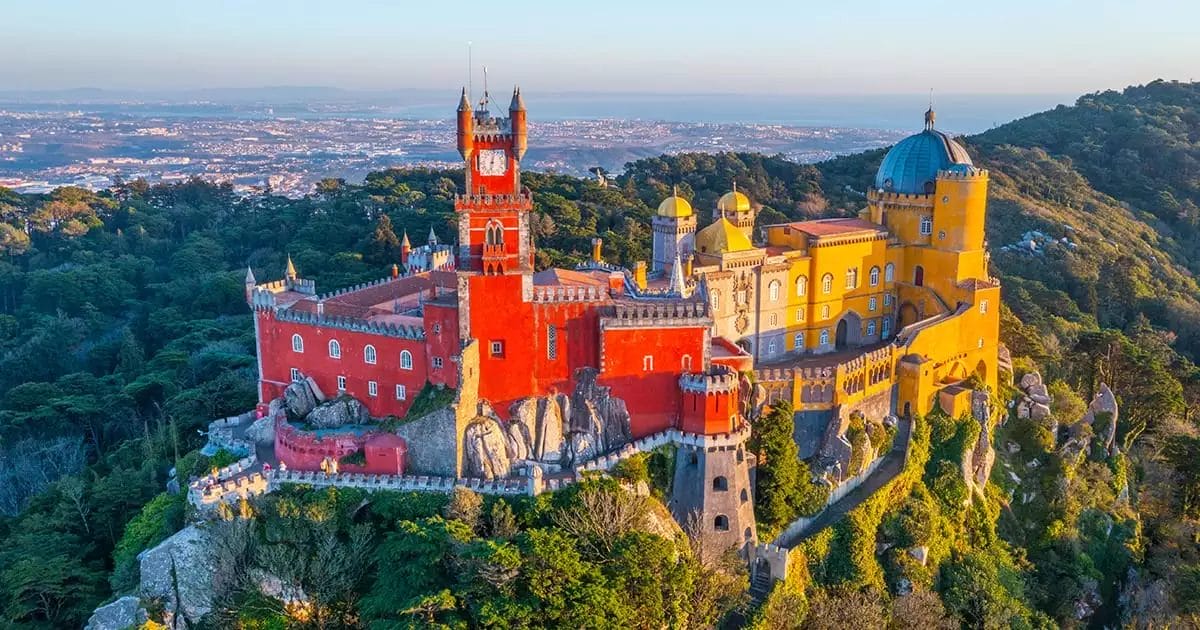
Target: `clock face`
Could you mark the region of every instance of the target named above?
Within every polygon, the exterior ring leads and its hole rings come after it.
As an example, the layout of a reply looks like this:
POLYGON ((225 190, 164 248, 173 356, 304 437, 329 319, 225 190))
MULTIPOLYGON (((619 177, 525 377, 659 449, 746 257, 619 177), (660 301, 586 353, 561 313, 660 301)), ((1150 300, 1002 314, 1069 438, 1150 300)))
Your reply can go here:
POLYGON ((488 176, 493 176, 504 175, 507 170, 507 156, 505 150, 493 149, 479 151, 478 156, 478 169, 481 175, 488 176))

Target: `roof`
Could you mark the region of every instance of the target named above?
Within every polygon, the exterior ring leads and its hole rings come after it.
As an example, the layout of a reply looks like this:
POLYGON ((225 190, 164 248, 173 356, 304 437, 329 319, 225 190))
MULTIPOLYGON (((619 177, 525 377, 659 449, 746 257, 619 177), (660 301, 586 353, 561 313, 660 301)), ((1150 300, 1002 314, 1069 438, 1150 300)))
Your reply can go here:
POLYGON ((924 131, 905 138, 892 147, 882 161, 875 179, 875 187, 888 192, 923 195, 932 193, 938 171, 947 169, 955 164, 972 165, 971 158, 964 148, 946 134, 929 126, 924 131))
POLYGON ((695 237, 695 252, 712 254, 728 252, 746 251, 754 248, 748 237, 734 224, 722 216, 716 221, 698 232, 695 237))
POLYGON ((751 210, 751 204, 749 198, 744 194, 735 189, 726 193, 718 200, 717 207, 720 212, 747 212, 751 210))
POLYGON ((669 218, 684 218, 692 216, 694 211, 690 203, 685 199, 673 193, 659 204, 657 211, 658 216, 669 218))
POLYGON ((607 287, 609 272, 579 271, 557 268, 551 268, 533 274, 533 281, 536 286, 544 286, 559 285, 566 286, 588 286, 607 287))
POLYGON ((384 309, 390 312, 393 304, 398 301, 403 303, 419 301, 419 294, 435 287, 442 289, 457 289, 457 277, 453 272, 433 271, 382 282, 322 299, 310 297, 297 302, 289 308, 297 312, 317 313, 319 300, 323 315, 330 317, 345 317, 359 319, 366 319, 372 315, 373 310, 384 309))
POLYGON ((833 218, 787 223, 788 227, 815 237, 842 236, 862 232, 879 232, 885 229, 881 226, 861 218, 833 218))

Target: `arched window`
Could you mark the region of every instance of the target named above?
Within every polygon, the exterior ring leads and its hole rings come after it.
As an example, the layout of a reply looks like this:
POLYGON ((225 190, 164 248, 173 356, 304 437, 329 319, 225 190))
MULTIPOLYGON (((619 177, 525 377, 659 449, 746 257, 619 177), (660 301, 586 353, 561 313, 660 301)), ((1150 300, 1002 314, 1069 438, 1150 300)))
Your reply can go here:
POLYGON ((485 243, 494 245, 503 243, 503 226, 498 222, 494 220, 487 224, 485 234, 485 243))
POLYGON ((798 332, 794 334, 794 349, 797 351, 803 351, 805 348, 805 336, 803 332, 798 332))
POLYGON ((368 345, 364 347, 364 359, 365 363, 370 364, 376 364, 377 359, 377 355, 376 350, 373 345, 368 345))
POLYGON ((770 357, 777 353, 777 344, 775 339, 769 339, 767 346, 767 353, 770 357))
POLYGON ((292 348, 293 352, 302 353, 304 350, 304 345, 303 338, 298 334, 294 334, 292 337, 292 348))
POLYGON ((711 308, 714 312, 719 310, 720 302, 720 292, 715 290, 710 292, 710 298, 711 308))
POLYGON ((687 372, 692 371, 692 359, 691 355, 683 355, 681 359, 681 367, 682 371, 687 372))
POLYGON ((728 517, 724 515, 717 515, 714 520, 714 529, 717 531, 728 531, 729 527, 728 517))
POLYGON ((914 279, 913 284, 917 286, 924 286, 924 271, 922 266, 918 265, 914 269, 914 279))
POLYGON ((774 280, 770 282, 768 289, 769 300, 772 302, 777 302, 780 296, 781 282, 774 280))
POLYGON ((867 336, 874 336, 876 331, 876 324, 874 320, 868 321, 866 332, 867 336))
POLYGON ((853 289, 857 287, 858 275, 858 267, 847 269, 846 275, 845 288, 848 289, 853 289))
POLYGON ((341 358, 341 350, 340 343, 336 340, 330 340, 328 346, 329 356, 332 358, 341 358))
POLYGON ((890 318, 885 317, 882 321, 881 330, 881 336, 885 339, 890 336, 890 318))
POLYGON ((746 541, 750 541, 753 537, 751 528, 747 527, 744 531, 744 537, 746 541))
POLYGON ((799 276, 795 282, 795 290, 796 296, 801 297, 805 296, 807 294, 807 290, 808 280, 806 276, 799 276))
POLYGON ((833 278, 832 274, 826 273, 822 278, 822 292, 825 294, 829 294, 832 290, 832 286, 833 278))
POLYGON ((409 370, 413 369, 413 361, 411 353, 407 350, 403 350, 400 354, 400 368, 402 369, 409 370))
POLYGON ((869 272, 869 282, 872 287, 879 285, 880 275, 880 271, 877 266, 873 266, 869 272))
POLYGON ((829 345, 829 333, 828 329, 823 329, 820 334, 819 341, 821 345, 829 345))
POLYGON ((869 297, 868 310, 873 311, 877 310, 877 298, 874 296, 869 297))
POLYGON ((740 493, 740 501, 744 503, 748 501, 748 491, 744 488, 743 488, 740 493))
POLYGON ((885 282, 892 282, 894 279, 894 264, 888 263, 885 267, 884 276, 885 282))
POLYGON ((920 217, 920 235, 927 236, 932 234, 932 217, 927 215, 920 217))
POLYGON ((831 313, 829 305, 823 305, 821 313, 823 320, 829 319, 831 313))
POLYGON ((768 325, 773 326, 778 325, 778 315, 775 313, 771 313, 768 318, 768 325))
POLYGON ((718 476, 713 478, 712 483, 712 489, 715 491, 728 491, 728 482, 726 477, 722 476, 718 476))

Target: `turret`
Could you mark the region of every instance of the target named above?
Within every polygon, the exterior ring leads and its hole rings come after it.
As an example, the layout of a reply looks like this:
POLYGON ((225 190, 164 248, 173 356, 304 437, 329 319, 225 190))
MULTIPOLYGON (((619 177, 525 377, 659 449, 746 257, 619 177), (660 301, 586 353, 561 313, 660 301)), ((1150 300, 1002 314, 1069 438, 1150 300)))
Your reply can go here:
POLYGON ((245 295, 247 302, 250 302, 256 285, 256 279, 250 267, 248 266, 244 282, 245 288, 245 295))
POLYGON ((287 260, 285 271, 285 279, 289 281, 294 282, 298 277, 296 269, 294 264, 289 253, 287 260))
POLYGON ((438 243, 437 237, 432 226, 431 225, 428 237, 427 242, 430 247, 436 247, 438 243))
POLYGON ((513 153, 517 161, 522 159, 527 149, 527 134, 526 111, 520 92, 519 87, 515 87, 509 109, 513 142, 513 153))
POLYGON ((412 249, 410 240, 406 230, 405 230, 401 244, 400 250, 401 258, 401 264, 407 268, 408 259, 412 249))
POLYGON ((464 160, 470 160, 474 150, 474 120, 471 107, 468 100, 465 87, 464 86, 457 112, 457 149, 464 160))

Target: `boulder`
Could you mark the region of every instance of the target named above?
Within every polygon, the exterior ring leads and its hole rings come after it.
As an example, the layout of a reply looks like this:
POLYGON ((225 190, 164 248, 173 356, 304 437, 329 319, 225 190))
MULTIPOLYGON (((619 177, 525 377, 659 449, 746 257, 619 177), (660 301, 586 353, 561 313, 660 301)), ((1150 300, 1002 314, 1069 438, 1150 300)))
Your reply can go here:
POLYGON ((1030 418, 1032 401, 1022 400, 1016 405, 1016 414, 1019 419, 1026 419, 1030 418))
POLYGON ((1048 405, 1035 402, 1030 408, 1029 417, 1036 420, 1044 419, 1050 416, 1051 411, 1048 405))
POLYGON ((511 461, 508 455, 507 435, 497 419, 488 417, 478 417, 466 427, 464 434, 464 451, 465 467, 464 474, 468 477, 474 477, 490 480, 506 477, 511 473, 511 461))
POLYGON ((1023 375, 1019 383, 1019 387, 1024 391, 1028 391, 1033 386, 1042 384, 1042 378, 1039 372, 1033 371, 1035 372, 1030 372, 1023 375))
POLYGON ((306 422, 315 428, 321 429, 330 428, 336 428, 348 425, 367 424, 370 420, 370 416, 364 404, 351 396, 342 396, 336 399, 317 405, 305 418, 306 422))
MULTIPOLYGON (((975 417, 980 426, 979 436, 976 443, 964 458, 963 465, 964 479, 970 487, 982 494, 989 478, 995 461, 995 452, 991 444, 993 428, 989 420, 990 414, 986 412, 975 417)), ((988 394, 984 391, 977 390, 972 393, 972 408, 980 407, 987 409, 988 394)))
POLYGON ((1096 439, 1103 444, 1110 455, 1114 454, 1116 428, 1119 417, 1119 410, 1115 395, 1106 384, 1101 383, 1099 390, 1089 405, 1088 409, 1081 421, 1094 427, 1098 418, 1104 418, 1105 420, 1096 432, 1096 439))
POLYGON ((611 396, 611 388, 598 385, 597 381, 599 372, 595 368, 585 367, 575 371, 575 387, 569 402, 570 433, 585 432, 595 435, 592 440, 601 454, 632 441, 631 419, 624 400, 611 396))
POLYGON ((328 399, 319 386, 311 376, 306 376, 304 380, 317 403, 322 403, 327 401, 328 399))
POLYGON ((245 436, 246 439, 259 444, 266 444, 274 442, 274 419, 270 416, 266 416, 255 421, 246 429, 245 436))
POLYGON ((139 598, 131 595, 127 595, 113 602, 95 609, 84 630, 124 630, 128 628, 138 628, 149 619, 147 612, 141 605, 139 598))
POLYGON ((510 407, 510 419, 507 433, 510 443, 510 457, 519 454, 518 459, 532 459, 545 462, 558 463, 562 458, 563 452, 564 430, 563 415, 556 395, 544 397, 531 397, 519 400, 510 407))
POLYGON ((923 566, 926 566, 928 559, 928 546, 916 546, 908 549, 908 554, 923 566))
POLYGON ((141 578, 140 591, 143 597, 157 599, 163 602, 167 626, 173 628, 194 627, 201 618, 212 610, 214 597, 213 576, 216 569, 216 557, 211 536, 202 526, 191 525, 168 538, 155 547, 144 552, 139 557, 141 578))
POLYGON ((294 381, 285 389, 283 394, 284 406, 290 418, 297 420, 302 420, 315 408, 318 402, 313 391, 308 385, 307 380, 302 379, 294 381))

